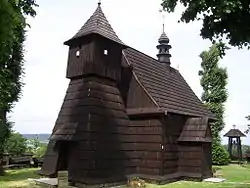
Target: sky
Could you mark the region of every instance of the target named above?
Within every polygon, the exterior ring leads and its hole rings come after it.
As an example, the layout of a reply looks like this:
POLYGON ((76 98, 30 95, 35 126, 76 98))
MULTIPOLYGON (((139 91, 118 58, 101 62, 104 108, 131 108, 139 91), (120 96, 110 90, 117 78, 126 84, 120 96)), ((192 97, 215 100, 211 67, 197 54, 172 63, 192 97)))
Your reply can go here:
MULTIPOLYGON (((27 39, 25 43, 25 74, 23 80, 25 84, 21 98, 9 116, 15 122, 14 129, 21 133, 51 133, 64 98, 69 81, 65 78, 68 53, 68 47, 62 44, 76 33, 92 14, 97 7, 98 0, 36 0, 39 5, 37 9, 37 16, 34 18, 29 18, 28 21, 31 26, 27 33, 27 39)), ((162 32, 162 26, 163 20, 162 15, 159 11, 161 7, 161 0, 102 0, 102 7, 103 11, 116 33, 123 42, 136 49, 155 58, 157 53, 156 45, 158 44, 158 39, 162 32)), ((170 51, 172 56, 171 61, 171 66, 179 70, 199 98, 203 90, 200 85, 198 73, 201 61, 199 55, 203 50, 207 50, 211 44, 209 40, 203 40, 199 35, 202 23, 197 21, 187 24, 177 22, 184 7, 178 6, 175 13, 166 14, 165 19, 165 30, 170 40, 172 47, 170 51)), ((238 128, 244 131, 247 123, 245 116, 250 114, 250 98, 248 95, 250 92, 250 76, 249 72, 250 66, 249 60, 250 54, 246 49, 240 50, 236 48, 231 48, 225 57, 220 61, 220 65, 227 68, 229 77, 227 86, 229 97, 225 105, 225 120, 226 126, 222 133, 222 135, 234 125, 238 128)), ((242 142, 250 144, 250 135, 249 138, 244 138, 242 142)), ((226 138, 222 140, 226 143, 226 138)))

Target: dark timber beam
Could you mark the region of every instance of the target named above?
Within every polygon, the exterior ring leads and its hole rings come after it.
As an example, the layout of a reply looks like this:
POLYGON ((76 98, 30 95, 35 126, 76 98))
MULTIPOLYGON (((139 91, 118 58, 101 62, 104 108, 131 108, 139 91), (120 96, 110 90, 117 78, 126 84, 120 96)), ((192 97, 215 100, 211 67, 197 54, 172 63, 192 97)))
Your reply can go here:
POLYGON ((151 115, 167 115, 167 111, 162 108, 131 108, 126 110, 128 116, 136 116, 151 115))

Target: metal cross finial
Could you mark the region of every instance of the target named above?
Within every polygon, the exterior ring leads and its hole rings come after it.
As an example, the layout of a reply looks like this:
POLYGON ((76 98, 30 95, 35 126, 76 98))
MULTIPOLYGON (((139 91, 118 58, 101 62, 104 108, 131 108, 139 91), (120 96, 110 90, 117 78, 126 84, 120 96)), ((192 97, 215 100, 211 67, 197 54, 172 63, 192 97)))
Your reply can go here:
POLYGON ((165 31, 165 14, 163 12, 163 34, 165 31))
POLYGON ((162 15, 163 21, 162 19, 163 23, 163 34, 165 31, 165 11, 161 9, 159 11, 162 15))

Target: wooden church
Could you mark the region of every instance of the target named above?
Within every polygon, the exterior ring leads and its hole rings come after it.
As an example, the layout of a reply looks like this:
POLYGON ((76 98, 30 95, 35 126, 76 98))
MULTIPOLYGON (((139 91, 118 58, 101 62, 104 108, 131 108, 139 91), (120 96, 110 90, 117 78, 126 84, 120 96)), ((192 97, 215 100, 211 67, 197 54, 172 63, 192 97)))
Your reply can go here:
POLYGON ((67 170, 70 182, 81 184, 97 184, 117 182, 125 180, 130 175, 152 180, 160 180, 179 179, 183 177, 198 178, 210 177, 212 173, 211 148, 211 132, 209 124, 214 120, 214 115, 204 107, 202 103, 189 86, 178 70, 170 66, 169 39, 163 31, 159 39, 157 60, 123 43, 116 34, 107 20, 99 3, 96 10, 74 37, 64 43, 69 46, 69 50, 67 70, 67 77, 70 81, 62 106, 55 124, 41 171, 44 176, 56 176, 58 171, 67 170))

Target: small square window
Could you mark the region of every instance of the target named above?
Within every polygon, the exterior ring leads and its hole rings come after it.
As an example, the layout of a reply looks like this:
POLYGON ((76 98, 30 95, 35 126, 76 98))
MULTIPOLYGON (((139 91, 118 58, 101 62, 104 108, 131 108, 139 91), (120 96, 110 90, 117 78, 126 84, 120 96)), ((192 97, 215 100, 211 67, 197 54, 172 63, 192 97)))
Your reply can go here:
POLYGON ((76 57, 79 57, 80 55, 80 51, 78 49, 76 52, 76 57))
POLYGON ((104 55, 108 55, 108 50, 104 50, 104 55))

